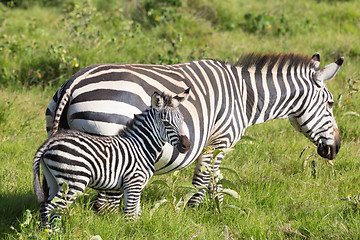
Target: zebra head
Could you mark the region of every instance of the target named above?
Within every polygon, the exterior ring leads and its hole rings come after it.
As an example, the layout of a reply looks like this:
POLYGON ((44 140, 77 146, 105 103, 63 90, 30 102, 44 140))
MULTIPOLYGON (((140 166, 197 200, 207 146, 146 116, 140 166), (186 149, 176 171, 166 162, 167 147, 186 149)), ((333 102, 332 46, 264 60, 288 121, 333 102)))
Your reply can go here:
POLYGON ((309 76, 311 82, 308 93, 308 95, 304 101, 301 108, 293 114, 289 115, 289 120, 295 129, 301 132, 317 146, 317 151, 320 156, 330 160, 334 159, 340 149, 341 143, 337 124, 336 123, 333 112, 333 97, 332 95, 326 86, 325 81, 332 79, 339 70, 343 62, 343 57, 319 70, 320 60, 320 55, 316 52, 310 61, 309 68, 306 75, 309 76))
POLYGON ((156 92, 152 95, 151 102, 151 106, 156 110, 158 123, 160 127, 160 134, 163 139, 164 140, 177 148, 180 153, 185 153, 190 149, 191 143, 187 136, 185 134, 183 129, 184 125, 184 120, 183 116, 178 107, 182 102, 186 101, 189 96, 190 88, 184 91, 184 92, 173 97, 165 94, 159 94, 156 92))

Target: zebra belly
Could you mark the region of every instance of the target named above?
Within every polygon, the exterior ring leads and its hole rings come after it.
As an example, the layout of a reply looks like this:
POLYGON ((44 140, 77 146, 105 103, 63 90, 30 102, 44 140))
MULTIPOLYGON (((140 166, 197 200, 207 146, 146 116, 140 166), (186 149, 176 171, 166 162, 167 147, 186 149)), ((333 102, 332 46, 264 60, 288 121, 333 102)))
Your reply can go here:
POLYGON ((111 136, 116 135, 124 126, 119 124, 95 121, 84 119, 75 119, 68 122, 71 129, 75 129, 89 133, 96 134, 96 135, 111 136))
POLYGON ((93 101, 89 102, 83 102, 71 104, 68 111, 67 116, 68 123, 70 128, 95 134, 102 135, 110 136, 115 135, 134 117, 134 114, 140 114, 142 111, 139 109, 126 103, 113 101, 93 101), (120 110, 115 110, 113 109, 122 109, 120 110))

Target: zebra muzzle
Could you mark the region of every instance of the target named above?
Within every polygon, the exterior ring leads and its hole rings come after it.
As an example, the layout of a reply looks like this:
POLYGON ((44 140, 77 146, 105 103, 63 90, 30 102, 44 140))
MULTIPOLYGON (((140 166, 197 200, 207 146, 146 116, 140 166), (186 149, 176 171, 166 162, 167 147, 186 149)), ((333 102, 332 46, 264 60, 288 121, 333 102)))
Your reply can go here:
POLYGON ((187 136, 183 135, 181 136, 180 137, 179 142, 177 146, 178 151, 181 153, 185 153, 190 149, 191 143, 187 136))
POLYGON ((320 156, 329 160, 333 160, 335 157, 338 151, 337 147, 336 146, 328 145, 320 145, 317 150, 317 151, 320 156))
POLYGON ((320 144, 318 147, 317 151, 320 156, 327 159, 332 160, 335 158, 340 149, 341 145, 340 137, 337 135, 335 139, 335 143, 331 145, 324 145, 320 144))

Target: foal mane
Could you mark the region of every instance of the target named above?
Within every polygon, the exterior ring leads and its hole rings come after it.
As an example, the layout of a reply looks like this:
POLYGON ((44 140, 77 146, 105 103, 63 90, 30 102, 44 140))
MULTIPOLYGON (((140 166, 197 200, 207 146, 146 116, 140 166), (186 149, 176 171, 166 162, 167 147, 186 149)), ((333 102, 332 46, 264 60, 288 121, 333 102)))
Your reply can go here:
MULTIPOLYGON (((149 106, 143 111, 143 112, 139 114, 135 114, 133 118, 127 122, 125 127, 122 129, 120 129, 117 135, 122 136, 124 136, 126 132, 126 130, 132 127, 135 121, 139 120, 144 113, 147 112, 153 107, 149 106)), ((168 107, 166 106, 172 107, 172 101, 173 97, 163 92, 160 94, 163 99, 164 103, 164 107, 168 107)))

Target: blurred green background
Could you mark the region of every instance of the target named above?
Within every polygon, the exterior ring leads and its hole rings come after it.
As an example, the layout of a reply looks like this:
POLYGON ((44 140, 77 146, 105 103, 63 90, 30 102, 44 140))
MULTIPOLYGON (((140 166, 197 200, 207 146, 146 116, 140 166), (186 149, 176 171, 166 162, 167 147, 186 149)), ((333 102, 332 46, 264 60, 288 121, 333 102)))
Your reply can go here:
POLYGON ((104 239, 312 239, 357 239, 360 235, 359 195, 360 121, 359 69, 360 65, 360 0, 312 0, 300 1, 280 0, 268 1, 222 0, 131 0, 127 1, 75 0, 54 1, 38 0, 9 1, 1 0, 0 5, 0 232, 0 237, 12 239, 88 239, 98 234, 104 239), (91 208, 91 201, 96 193, 91 190, 69 210, 68 228, 54 235, 40 231, 37 226, 39 208, 32 189, 32 158, 38 146, 46 139, 45 122, 45 109, 56 90, 73 74, 85 66, 97 63, 127 62, 157 64, 171 64, 205 58, 212 58, 235 63, 241 55, 252 52, 262 53, 275 53, 288 52, 311 56, 315 51, 321 54, 321 67, 335 61, 342 56, 346 57, 344 63, 336 78, 326 84, 335 98, 334 111, 342 139, 342 147, 332 167, 328 167, 316 154, 316 150, 307 139, 295 131, 286 120, 278 120, 249 128, 245 134, 253 138, 242 140, 224 160, 223 165, 233 167, 241 178, 225 170, 224 175, 237 185, 238 199, 225 196, 223 211, 217 212, 207 200, 199 209, 186 208, 180 212, 175 205, 187 193, 177 183, 191 183, 193 165, 179 173, 155 177, 169 183, 171 190, 150 183, 144 191, 142 200, 143 216, 136 222, 125 222, 121 214, 97 215, 91 208), (163 199, 167 200, 163 205, 156 204, 163 199))

